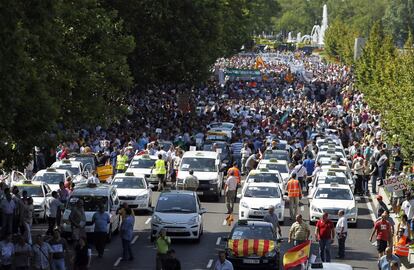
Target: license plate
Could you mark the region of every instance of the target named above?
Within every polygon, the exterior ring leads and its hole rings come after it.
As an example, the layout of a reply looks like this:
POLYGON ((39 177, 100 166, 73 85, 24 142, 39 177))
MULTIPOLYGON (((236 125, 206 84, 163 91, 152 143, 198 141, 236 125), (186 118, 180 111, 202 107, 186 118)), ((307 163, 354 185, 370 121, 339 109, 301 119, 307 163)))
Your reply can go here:
POLYGON ((254 211, 254 215, 265 215, 265 213, 260 211, 254 211))
POLYGON ((259 264, 260 262, 260 260, 258 259, 243 259, 243 263, 248 264, 259 264))
POLYGON ((197 191, 196 194, 199 195, 203 195, 203 192, 201 191, 197 191))
POLYGON ((182 229, 168 229, 168 232, 179 233, 180 232, 184 232, 184 230, 182 229))

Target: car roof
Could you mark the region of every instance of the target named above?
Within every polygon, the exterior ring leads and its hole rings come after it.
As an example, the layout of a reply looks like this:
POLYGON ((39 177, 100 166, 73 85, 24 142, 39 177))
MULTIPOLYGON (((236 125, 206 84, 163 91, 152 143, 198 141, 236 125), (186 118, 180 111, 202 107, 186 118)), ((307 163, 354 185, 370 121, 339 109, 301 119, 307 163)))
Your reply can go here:
POLYGON ((345 185, 333 184, 329 184, 321 183, 318 187, 318 189, 325 188, 343 189, 351 190, 350 189, 349 185, 345 185))
POLYGON ((271 182, 248 182, 247 185, 247 187, 251 186, 256 187, 279 187, 279 183, 271 182))
POLYGON ((143 174, 136 174, 132 172, 128 172, 126 173, 119 173, 115 174, 114 178, 120 177, 127 178, 145 178, 145 175, 143 174))
POLYGON ((66 165, 71 165, 71 167, 77 167, 81 165, 82 163, 80 161, 70 160, 59 160, 61 161, 57 161, 52 164, 52 168, 53 166, 66 165))
POLYGON ((90 196, 97 195, 102 196, 106 196, 110 194, 111 190, 115 188, 116 187, 106 184, 99 184, 91 185, 82 183, 75 186, 75 188, 72 193, 71 196, 76 196, 74 195, 82 196, 86 196, 84 195, 90 196))
POLYGON ((340 176, 345 176, 346 178, 346 176, 345 172, 341 171, 336 171, 324 170, 319 172, 318 177, 322 177, 335 176, 339 177, 340 176), (334 173, 336 175, 330 175, 334 173))
POLYGON ((250 227, 257 226, 270 227, 274 226, 269 222, 262 221, 248 220, 244 220, 243 222, 239 222, 235 223, 234 228, 239 227, 250 227))
POLYGON ((64 169, 50 168, 54 170, 46 169, 44 169, 37 172, 35 175, 41 175, 51 173, 57 174, 55 173, 61 174, 65 174, 69 172, 71 171, 69 171, 64 169))
POLYGON ((184 153, 183 158, 188 157, 206 158, 218 159, 219 155, 219 153, 212 151, 188 151, 184 153))
POLYGON ((134 156, 132 160, 132 161, 136 160, 145 159, 158 159, 158 157, 154 155, 153 155, 143 154, 145 155, 134 156))
POLYGON ((273 164, 271 163, 278 164, 286 164, 287 166, 288 162, 286 160, 274 159, 273 158, 271 159, 260 160, 259 164, 273 164))
POLYGON ((251 176, 261 174, 281 174, 278 171, 274 170, 269 170, 264 168, 260 168, 260 169, 251 170, 248 175, 249 176, 251 176))
POLYGON ((184 190, 167 190, 162 192, 161 191, 160 197, 164 195, 184 195, 182 194, 187 195, 194 195, 195 192, 194 191, 184 190))
POLYGON ((39 181, 32 181, 28 180, 26 181, 22 181, 16 182, 12 185, 15 186, 40 186, 44 185, 44 183, 39 181))

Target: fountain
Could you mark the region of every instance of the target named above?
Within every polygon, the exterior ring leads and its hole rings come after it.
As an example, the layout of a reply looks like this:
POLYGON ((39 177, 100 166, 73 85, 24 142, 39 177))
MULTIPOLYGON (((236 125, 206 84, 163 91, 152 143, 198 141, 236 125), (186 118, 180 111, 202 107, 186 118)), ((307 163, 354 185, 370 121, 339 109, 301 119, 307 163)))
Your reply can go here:
POLYGON ((324 4, 323 9, 322 21, 321 25, 314 25, 313 27, 310 35, 306 35, 302 36, 301 33, 298 33, 296 39, 292 39, 292 34, 290 31, 288 34, 288 38, 287 42, 290 43, 299 43, 307 41, 310 41, 312 45, 317 45, 322 46, 324 45, 324 41, 325 31, 327 30, 328 26, 328 21, 327 6, 328 5, 324 4))

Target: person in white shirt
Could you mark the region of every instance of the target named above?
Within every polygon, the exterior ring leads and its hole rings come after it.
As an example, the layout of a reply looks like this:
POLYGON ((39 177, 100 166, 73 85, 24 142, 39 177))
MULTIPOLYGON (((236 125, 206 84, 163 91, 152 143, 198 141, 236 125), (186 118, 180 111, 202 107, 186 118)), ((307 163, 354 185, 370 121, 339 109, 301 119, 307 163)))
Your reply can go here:
POLYGON ((338 215, 339 218, 336 227, 336 232, 338 240, 338 254, 336 258, 343 259, 344 259, 345 255, 345 243, 347 236, 348 230, 348 226, 347 219, 344 215, 344 210, 339 210, 338 215))
POLYGON ((226 255, 225 251, 219 251, 218 255, 219 257, 215 264, 214 269, 215 270, 232 270, 234 269, 232 263, 228 260, 226 259, 226 255))
POLYGON ((303 190, 304 184, 304 182, 307 176, 307 172, 306 168, 303 164, 303 162, 304 161, 300 160, 298 165, 295 166, 292 172, 293 173, 295 173, 297 177, 297 180, 299 180, 301 187, 303 190))
POLYGON ((406 197, 406 199, 402 204, 401 208, 407 216, 409 221, 410 220, 414 217, 414 198, 409 194, 407 194, 406 197))
POLYGON ((234 176, 234 171, 230 171, 227 180, 226 180, 224 189, 226 193, 226 198, 227 214, 232 214, 233 212, 234 206, 234 202, 236 194, 238 180, 236 176, 234 176))
POLYGON ((245 175, 246 173, 246 165, 245 167, 248 158, 249 158, 252 153, 251 149, 249 148, 247 143, 245 143, 243 148, 241 149, 240 154, 241 152, 242 171, 241 170, 242 175, 245 175))
POLYGON ((87 184, 99 184, 100 182, 99 178, 97 177, 97 173, 94 169, 89 177, 87 182, 89 183, 87 184))

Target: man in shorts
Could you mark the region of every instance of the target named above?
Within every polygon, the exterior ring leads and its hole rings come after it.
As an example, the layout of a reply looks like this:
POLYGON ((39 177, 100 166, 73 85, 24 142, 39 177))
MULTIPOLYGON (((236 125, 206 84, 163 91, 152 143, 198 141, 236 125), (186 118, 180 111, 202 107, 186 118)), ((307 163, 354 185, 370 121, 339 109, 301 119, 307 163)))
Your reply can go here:
POLYGON ((379 257, 380 258, 383 256, 385 251, 392 236, 391 227, 390 223, 387 220, 387 216, 384 212, 381 216, 381 219, 375 222, 374 227, 369 240, 372 242, 373 235, 376 234, 377 245, 377 249, 379 257))

